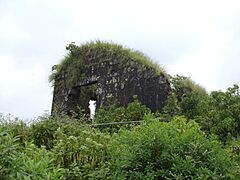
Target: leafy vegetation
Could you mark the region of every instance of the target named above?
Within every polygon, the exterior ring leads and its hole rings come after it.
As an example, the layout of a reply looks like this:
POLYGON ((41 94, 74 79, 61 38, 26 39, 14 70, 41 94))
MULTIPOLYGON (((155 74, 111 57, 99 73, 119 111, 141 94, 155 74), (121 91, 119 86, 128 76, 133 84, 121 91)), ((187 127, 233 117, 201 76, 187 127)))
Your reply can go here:
POLYGON ((172 77, 171 80, 172 87, 174 95, 176 95, 177 99, 180 100, 186 95, 189 93, 193 92, 200 95, 205 95, 207 94, 205 89, 199 85, 194 82, 191 78, 183 76, 175 75, 177 76, 172 77))
POLYGON ((150 109, 143 105, 135 98, 133 102, 129 103, 127 107, 116 107, 116 105, 106 106, 98 109, 98 111, 97 111, 94 119, 95 123, 103 123, 103 126, 98 128, 100 129, 111 133, 113 132, 117 132, 120 128, 125 128, 130 129, 137 124, 130 123, 132 124, 129 124, 125 125, 119 124, 115 124, 111 126, 110 125, 104 126, 104 123, 119 122, 139 121, 143 119, 145 115, 150 113, 150 109))
POLYGON ((179 91, 175 89, 170 97, 169 96, 168 103, 164 109, 164 115, 170 118, 176 115, 184 115, 188 120, 192 119, 199 123, 202 130, 209 134, 213 134, 217 135, 220 140, 224 142, 231 139, 239 136, 240 116, 240 89, 238 85, 234 85, 233 87, 228 88, 226 92, 218 91, 214 91, 209 94, 205 93, 194 90, 190 91, 179 97, 179 91))
POLYGON ((47 151, 44 147, 38 148, 31 142, 25 141, 24 144, 20 144, 18 136, 13 136, 12 132, 8 129, 2 125, 0 128, 0 157, 0 177, 4 179, 34 179, 32 178, 41 179, 45 178, 48 179, 57 179, 62 177, 63 172, 61 168, 56 168, 53 163, 52 158, 53 160, 53 152, 47 151))
POLYGON ((193 90, 187 92, 181 98, 177 98, 177 90, 173 92, 162 114, 152 114, 149 109, 135 100, 126 107, 118 107, 112 106, 99 109, 96 115, 94 124, 87 122, 84 115, 79 119, 75 119, 65 116, 44 116, 28 125, 18 119, 0 116, 0 178, 5 179, 237 179, 240 174, 240 142, 239 138, 240 116, 240 100, 239 85, 234 85, 225 92, 215 91, 208 94, 193 90), (141 123, 108 125, 108 123, 117 122, 140 121, 141 123), (97 125, 105 123, 104 127, 97 125))
POLYGON ((206 110, 206 102, 208 98, 208 95, 205 89, 187 77, 177 75, 171 78, 172 92, 168 98, 168 102, 164 108, 164 116, 167 116, 167 118, 170 118, 176 115, 183 115, 188 119, 192 119, 195 117, 204 113, 203 110, 207 111, 206 110))
MULTIPOLYGON (((237 166, 232 157, 236 157, 236 153, 231 152, 222 147, 221 143, 212 137, 209 137, 201 131, 199 125, 193 121, 188 122, 184 117, 176 117, 170 122, 162 122, 148 114, 144 119, 141 124, 130 129, 124 129, 111 135, 106 132, 101 132, 96 128, 84 126, 75 127, 77 121, 72 119, 70 122, 64 124, 60 119, 55 119, 56 123, 54 126, 58 127, 54 132, 53 146, 48 149, 44 146, 40 147, 36 146, 30 135, 23 145, 18 141, 18 137, 14 137, 10 131, 3 125, 1 125, 0 147, 1 151, 0 161, 1 167, 1 177, 13 179, 29 179, 36 178, 40 179, 44 178, 49 179, 134 179, 173 179, 194 178, 203 179, 211 178, 222 179, 233 178, 237 176, 237 166)), ((49 125, 49 120, 45 117, 41 122, 49 125)), ((32 132, 33 125, 26 130, 32 132)), ((49 134, 43 134, 47 137, 49 134)))
POLYGON ((170 122, 160 122, 151 118, 149 122, 147 121, 130 131, 126 130, 122 132, 115 138, 113 138, 112 152, 112 157, 115 167, 115 179, 197 179, 226 179, 234 177, 233 173, 235 170, 234 164, 231 160, 226 151, 221 148, 221 144, 211 137, 208 138, 200 129, 197 123, 193 121, 187 122, 185 118, 181 117, 176 117, 170 122))
POLYGON ((211 92, 210 96, 204 100, 205 99, 202 99, 198 102, 202 104, 202 113, 198 117, 194 117, 200 124, 203 130, 209 133, 216 134, 219 138, 221 141, 225 142, 232 139, 233 138, 237 138, 240 134, 239 135, 240 129, 240 87, 237 85, 232 86, 234 87, 228 88, 226 92, 218 91, 211 92))

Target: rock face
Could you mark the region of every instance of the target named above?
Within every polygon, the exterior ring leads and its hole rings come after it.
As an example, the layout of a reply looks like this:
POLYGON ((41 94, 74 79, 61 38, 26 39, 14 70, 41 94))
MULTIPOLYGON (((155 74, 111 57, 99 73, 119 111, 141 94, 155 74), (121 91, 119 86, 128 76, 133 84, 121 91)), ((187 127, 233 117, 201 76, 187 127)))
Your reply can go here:
POLYGON ((136 95, 140 102, 150 108, 153 112, 160 111, 166 103, 170 90, 170 84, 168 79, 164 73, 157 73, 155 68, 135 59, 125 50, 121 46, 117 48, 116 52, 110 47, 113 45, 106 43, 98 44, 97 48, 92 47, 94 43, 87 46, 76 46, 72 44, 68 58, 65 62, 66 65, 62 65, 54 77, 54 88, 52 108, 52 114, 59 112, 67 114, 70 114, 79 112, 79 108, 83 109, 89 114, 89 100, 96 100, 96 109, 100 107, 115 104, 122 106, 125 106, 134 99, 132 97, 136 95), (71 73, 75 69, 74 80, 70 83, 68 83, 71 73), (82 61, 80 66, 72 64, 77 63, 74 61, 82 61), (122 53, 122 56, 119 56, 115 53, 122 53), (99 48, 99 47, 105 45, 103 49, 99 48), (73 69, 69 70, 71 65, 73 69), (123 59, 120 58, 124 55, 123 59))

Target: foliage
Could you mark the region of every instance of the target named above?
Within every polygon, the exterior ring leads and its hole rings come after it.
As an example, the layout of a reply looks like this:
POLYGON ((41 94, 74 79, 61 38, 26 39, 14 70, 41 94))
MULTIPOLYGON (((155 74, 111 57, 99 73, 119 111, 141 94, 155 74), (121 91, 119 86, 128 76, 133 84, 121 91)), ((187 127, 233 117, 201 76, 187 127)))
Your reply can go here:
POLYGON ((238 85, 234 85, 233 87, 228 88, 226 92, 218 91, 214 91, 209 94, 211 95, 199 93, 195 91, 189 92, 187 93, 178 100, 176 93, 174 93, 169 97, 167 105, 164 108, 164 112, 166 117, 170 118, 176 115, 184 115, 188 119, 195 119, 200 125, 202 130, 210 134, 216 134, 221 141, 225 142, 230 139, 235 137, 235 138, 239 136, 240 128, 240 90, 238 85))
POLYGON ((180 114, 185 116, 188 119, 193 119, 197 117, 201 116, 208 110, 207 107, 208 105, 206 104, 208 99, 208 95, 207 94, 203 95, 199 94, 195 92, 191 92, 187 94, 178 105, 179 105, 180 114))
POLYGON ((54 117, 46 115, 47 116, 42 116, 38 121, 32 124, 31 125, 29 129, 29 134, 30 138, 34 143, 36 145, 39 147, 44 146, 48 149, 51 149, 56 144, 55 139, 56 141, 56 133, 58 129, 60 129, 66 134, 70 136, 71 135, 77 136, 81 133, 79 127, 81 127, 87 124, 85 115, 83 115, 81 119, 74 119, 68 116, 61 115, 61 116, 56 115, 54 117))
POLYGON ((22 121, 8 121, 10 122, 5 122, 1 124, 1 126, 3 129, 7 129, 7 130, 12 133, 10 134, 14 137, 16 137, 16 141, 23 145, 24 145, 25 142, 28 141, 30 135, 29 134, 28 128, 26 124, 22 121))
POLYGON ((38 146, 39 147, 44 146, 48 149, 52 148, 54 143, 54 134, 59 127, 60 126, 60 122, 55 120, 50 117, 43 117, 42 121, 37 122, 31 125, 31 139, 33 140, 34 144, 38 146))
MULTIPOLYGON (((114 59, 118 60, 124 63, 128 63, 130 61, 136 61, 141 63, 145 67, 149 68, 154 69, 157 75, 162 75, 169 79, 169 76, 162 67, 157 64, 152 62, 150 58, 139 51, 135 51, 131 49, 126 48, 121 45, 113 43, 101 41, 93 41, 82 45, 78 46, 73 43, 69 44, 66 48, 69 52, 64 58, 56 67, 55 71, 50 75, 49 80, 52 81, 64 74, 68 77, 68 84, 71 85, 75 83, 78 80, 84 77, 84 75, 81 70, 82 68, 86 66, 90 60, 88 59, 95 58, 98 63, 105 60, 114 59)), ((96 63, 95 61, 91 63, 96 63)))
POLYGON ((59 179, 62 175, 62 169, 53 166, 52 159, 52 154, 43 148, 36 148, 34 144, 25 142, 24 146, 19 143, 19 139, 11 134, 5 127, 1 126, 0 129, 1 130, 0 137, 0 177, 4 179, 34 179, 32 178, 39 179, 59 179))
POLYGON ((160 122, 161 118, 156 118, 146 106, 140 104, 136 99, 126 107, 116 107, 112 106, 100 108, 95 117, 95 123, 104 123, 132 121, 142 120, 140 125, 115 125, 108 128, 87 123, 85 114, 77 120, 67 116, 44 116, 30 124, 9 116, 5 117, 0 114, 0 179, 236 179, 240 174, 240 142, 239 138, 240 126, 240 90, 238 85, 234 85, 225 92, 215 91, 208 94, 195 91, 189 91, 179 100, 176 94, 170 96, 168 104, 160 116, 167 117, 167 122, 160 122))
POLYGON ((173 94, 169 96, 166 106, 165 106, 163 111, 164 115, 170 118, 177 115, 182 115, 186 117, 188 119, 194 119, 205 114, 205 113, 208 109, 208 102, 209 96, 206 94, 202 95, 193 91, 186 94, 180 99, 182 100, 178 100, 177 96, 173 92, 173 94))
MULTIPOLYGON (((107 106, 100 108, 97 111, 94 120, 97 123, 101 123, 120 122, 138 121, 142 120, 145 114, 149 114, 151 112, 150 109, 140 103, 137 99, 137 97, 134 97, 134 101, 130 103, 129 103, 127 107, 116 107, 115 105, 107 106)), ((114 125, 114 127, 108 126, 103 127, 103 129, 108 131, 110 132, 114 132, 119 129, 125 127, 125 128, 134 126, 133 125, 134 124, 129 125, 114 125)))
POLYGON ((30 179, 34 178, 41 179, 62 179, 63 177, 68 179, 83 178, 99 178, 105 176, 109 172, 108 168, 106 146, 110 136, 100 132, 96 129, 88 127, 79 121, 65 117, 48 117, 46 116, 41 118, 38 122, 34 122, 30 127, 26 127, 25 131, 29 132, 29 137, 24 140, 24 142, 19 141, 19 136, 15 136, 15 127, 21 125, 21 122, 17 122, 10 124, 1 124, 0 127, 1 132, 0 137, 0 176, 12 179, 30 179))
POLYGON ((19 147, 19 144, 15 142, 19 139, 15 138, 13 138, 9 132, 8 131, 8 130, 1 126, 0 127, 0 177, 5 177, 9 174, 11 174, 12 168, 12 161, 13 161, 12 157, 16 154, 19 147))
POLYGON ((115 179, 210 179, 224 179, 233 178, 234 171, 234 163, 232 163, 227 152, 222 149, 220 144, 213 138, 208 138, 204 133, 200 131, 200 127, 193 121, 187 123, 185 118, 177 117, 170 122, 161 122, 152 120, 152 122, 145 122, 131 131, 127 130, 122 131, 112 142, 112 157, 115 167, 115 179))
POLYGON ((46 179, 58 179, 62 177, 64 172, 62 168, 54 166, 53 159, 53 154, 49 151, 47 151, 44 147, 38 148, 33 144, 31 143, 26 143, 26 144, 23 150, 18 152, 13 158, 14 159, 13 168, 14 172, 9 176, 13 179, 46 179))
POLYGON ((194 92, 200 95, 206 95, 206 90, 204 88, 197 84, 192 80, 188 77, 176 75, 171 79, 171 83, 173 92, 176 96, 179 101, 186 95, 191 92, 194 92))
POLYGON ((41 124, 39 131, 44 127, 51 130, 51 133, 45 133, 39 138, 51 140, 45 142, 52 144, 47 148, 41 144, 33 144, 34 137, 32 131, 36 131, 36 126, 27 127, 29 132, 30 137, 26 138, 24 143, 20 143, 19 139, 10 132, 15 128, 9 128, 9 126, 0 126, 1 133, 0 140, 0 157, 1 177, 5 177, 11 179, 30 179, 34 178, 59 179, 117 179, 125 178, 156 179, 161 178, 165 179, 169 178, 174 179, 187 177, 188 178, 209 178, 207 177, 225 178, 234 176, 234 161, 230 161, 229 155, 224 151, 219 143, 214 138, 207 138, 196 123, 192 121, 187 123, 185 119, 181 117, 176 117, 172 122, 160 122, 150 114, 145 116, 141 124, 130 130, 126 130, 121 129, 119 134, 109 135, 87 125, 72 119, 65 121, 61 118, 44 117, 40 122, 34 122, 33 124, 41 124), (56 120, 55 124, 48 122, 56 120), (54 128, 47 127, 53 125, 54 128))
POLYGON ((240 128, 240 90, 238 85, 234 85, 233 87, 229 88, 228 88, 226 92, 218 91, 211 92, 209 98, 205 100, 205 111, 198 117, 195 119, 201 124, 202 128, 204 131, 218 135, 219 139, 225 142, 233 137, 237 137, 239 136, 240 128))
POLYGON ((110 138, 110 136, 102 133, 95 129, 91 128, 87 128, 81 127, 83 128, 79 128, 79 132, 78 136, 68 135, 66 134, 59 128, 56 133, 57 140, 56 144, 51 151, 55 154, 55 163, 61 167, 67 169, 65 176, 69 179, 79 178, 83 179, 84 178, 96 178, 96 177, 100 178, 101 174, 105 177, 109 170, 105 167, 107 163, 108 159, 108 154, 106 147, 110 138), (95 174, 99 171, 102 173, 95 174))
POLYGON ((208 99, 208 95, 205 89, 187 77, 177 75, 173 77, 172 77, 171 81, 172 89, 172 93, 169 95, 167 103, 163 110, 163 116, 166 116, 168 120, 169 119, 174 116, 177 115, 183 115, 189 119, 192 119, 202 114, 205 107, 205 101, 207 97, 208 99))
POLYGON ((234 160, 238 162, 239 166, 238 165, 240 171, 240 139, 239 137, 234 139, 233 139, 227 142, 226 146, 228 151, 230 152, 230 154, 234 160))

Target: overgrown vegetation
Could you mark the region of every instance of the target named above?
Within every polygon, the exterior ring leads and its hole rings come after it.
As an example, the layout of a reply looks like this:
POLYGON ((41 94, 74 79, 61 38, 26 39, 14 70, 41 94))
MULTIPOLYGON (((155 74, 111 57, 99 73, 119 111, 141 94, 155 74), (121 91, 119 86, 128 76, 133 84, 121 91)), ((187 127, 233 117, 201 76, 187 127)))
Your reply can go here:
POLYGON ((174 91, 162 114, 153 114, 136 100, 125 107, 108 107, 100 109, 97 113, 95 119, 95 124, 87 123, 85 115, 79 119, 61 116, 45 116, 30 124, 26 124, 17 119, 7 119, 0 115, 0 179, 238 179, 240 171, 240 142, 239 138, 240 126, 240 89, 238 85, 234 85, 225 92, 215 91, 208 94, 192 90, 177 98, 178 90, 174 91), (128 125, 114 125, 96 126, 99 123, 121 122, 142 121, 128 125))
POLYGON ((177 97, 179 101, 183 96, 184 96, 191 92, 198 93, 196 94, 202 95, 206 95, 206 90, 201 86, 195 83, 191 78, 183 76, 175 75, 175 76, 171 78, 171 81, 173 92, 177 97))
POLYGON ((104 123, 118 122, 122 122, 139 121, 143 119, 145 114, 148 114, 152 111, 144 105, 142 105, 136 98, 138 97, 135 97, 133 102, 129 103, 127 107, 118 107, 115 105, 100 108, 97 112, 94 119, 95 123, 103 123, 103 125, 98 129, 109 132, 109 133, 116 132, 121 128, 127 128, 127 129, 131 128, 137 124, 132 123, 124 125, 125 124, 104 125, 104 123))
POLYGON ((115 168, 115 175, 114 179, 193 179, 226 179, 235 177, 234 176, 235 169, 234 164, 225 150, 221 148, 221 144, 211 137, 207 137, 200 129, 197 123, 193 121, 188 122, 184 117, 175 117, 168 123, 150 119, 131 131, 123 131, 115 138, 112 147, 112 156, 115 168))
POLYGON ((84 77, 82 69, 90 64, 99 63, 110 60, 116 60, 120 61, 124 64, 128 63, 132 61, 136 61, 141 63, 143 68, 145 67, 154 69, 155 73, 158 75, 164 75, 167 79, 169 76, 164 69, 157 64, 152 61, 150 57, 147 56, 141 52, 130 49, 118 44, 102 41, 93 41, 78 46, 73 43, 69 44, 66 48, 69 52, 63 59, 56 67, 55 71, 51 74, 49 79, 51 82, 60 76, 65 74, 68 78, 67 84, 72 85, 78 80, 84 77))

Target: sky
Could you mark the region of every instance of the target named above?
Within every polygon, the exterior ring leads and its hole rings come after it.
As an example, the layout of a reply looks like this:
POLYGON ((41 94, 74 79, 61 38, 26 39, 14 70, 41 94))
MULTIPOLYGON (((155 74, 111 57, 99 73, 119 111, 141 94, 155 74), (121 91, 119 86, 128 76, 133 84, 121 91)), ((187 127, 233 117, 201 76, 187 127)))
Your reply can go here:
POLYGON ((171 75, 178 74, 190 77, 197 83, 206 88, 209 92, 215 90, 224 90, 234 84, 240 83, 240 50, 240 0, 234 0, 145 0, 39 0, 0 0, 0 113, 13 115, 20 118, 29 119, 40 116, 45 112, 49 112, 51 108, 53 89, 48 80, 53 65, 59 63, 66 53, 65 46, 71 42, 82 43, 92 40, 103 40, 112 41, 133 49, 142 51, 166 69, 171 75))

